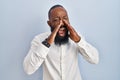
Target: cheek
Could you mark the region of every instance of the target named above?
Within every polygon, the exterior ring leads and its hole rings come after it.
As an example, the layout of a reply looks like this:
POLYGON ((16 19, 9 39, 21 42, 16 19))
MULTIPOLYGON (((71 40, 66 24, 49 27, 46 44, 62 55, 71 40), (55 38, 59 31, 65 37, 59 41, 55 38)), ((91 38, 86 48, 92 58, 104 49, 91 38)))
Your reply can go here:
POLYGON ((56 27, 58 26, 60 22, 58 21, 52 21, 51 24, 51 26, 55 28, 56 27))
POLYGON ((50 27, 51 31, 52 33, 54 29, 54 27, 50 27))
POLYGON ((68 20, 65 21, 69 24, 70 24, 68 20))
POLYGON ((53 26, 54 28, 58 26, 60 24, 58 23, 54 23, 53 26))

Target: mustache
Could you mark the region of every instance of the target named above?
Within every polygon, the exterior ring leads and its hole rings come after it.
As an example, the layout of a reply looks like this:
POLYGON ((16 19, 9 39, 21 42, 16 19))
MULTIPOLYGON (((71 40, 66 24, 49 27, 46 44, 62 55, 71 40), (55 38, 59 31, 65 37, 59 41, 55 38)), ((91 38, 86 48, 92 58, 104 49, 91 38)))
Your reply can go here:
MULTIPOLYGON (((58 29, 63 30, 64 30, 68 31, 67 27, 64 25, 63 25, 58 29)), ((53 27, 51 27, 51 32, 53 32, 55 28, 53 27)))

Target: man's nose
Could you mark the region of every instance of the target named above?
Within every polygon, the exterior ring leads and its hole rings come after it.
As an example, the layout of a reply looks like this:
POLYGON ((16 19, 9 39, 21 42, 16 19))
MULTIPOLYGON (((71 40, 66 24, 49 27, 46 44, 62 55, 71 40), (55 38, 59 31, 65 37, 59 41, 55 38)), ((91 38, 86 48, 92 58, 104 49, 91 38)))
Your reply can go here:
POLYGON ((61 24, 61 26, 64 26, 64 23, 62 19, 61 24))

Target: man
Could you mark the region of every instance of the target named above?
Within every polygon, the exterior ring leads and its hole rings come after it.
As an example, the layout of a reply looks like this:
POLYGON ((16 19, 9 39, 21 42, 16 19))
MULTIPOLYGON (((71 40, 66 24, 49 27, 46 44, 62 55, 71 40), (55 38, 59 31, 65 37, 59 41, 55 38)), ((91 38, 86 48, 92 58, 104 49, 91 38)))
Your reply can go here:
POLYGON ((43 80, 82 80, 81 77, 79 70, 78 61, 78 56, 79 52, 88 62, 95 64, 97 64, 99 61, 98 53, 96 49, 84 40, 84 38, 76 32, 74 28, 70 24, 67 12, 63 6, 59 5, 55 5, 49 10, 48 15, 49 18, 48 23, 49 27, 50 25, 51 32, 48 32, 37 35, 33 40, 31 44, 31 47, 28 54, 27 55, 24 60, 24 69, 27 74, 31 74, 35 72, 42 64, 43 67, 43 80))

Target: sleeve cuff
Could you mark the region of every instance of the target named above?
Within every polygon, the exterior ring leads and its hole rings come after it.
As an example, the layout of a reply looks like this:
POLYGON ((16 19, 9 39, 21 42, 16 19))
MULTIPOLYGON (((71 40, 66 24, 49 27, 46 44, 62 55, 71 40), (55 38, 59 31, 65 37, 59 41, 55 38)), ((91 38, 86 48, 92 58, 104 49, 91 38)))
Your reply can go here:
POLYGON ((82 37, 81 39, 77 44, 78 46, 83 47, 84 47, 86 42, 85 41, 82 37))
POLYGON ((43 58, 47 58, 46 57, 49 51, 49 48, 44 45, 41 43, 38 48, 37 51, 36 51, 39 56, 43 58))

